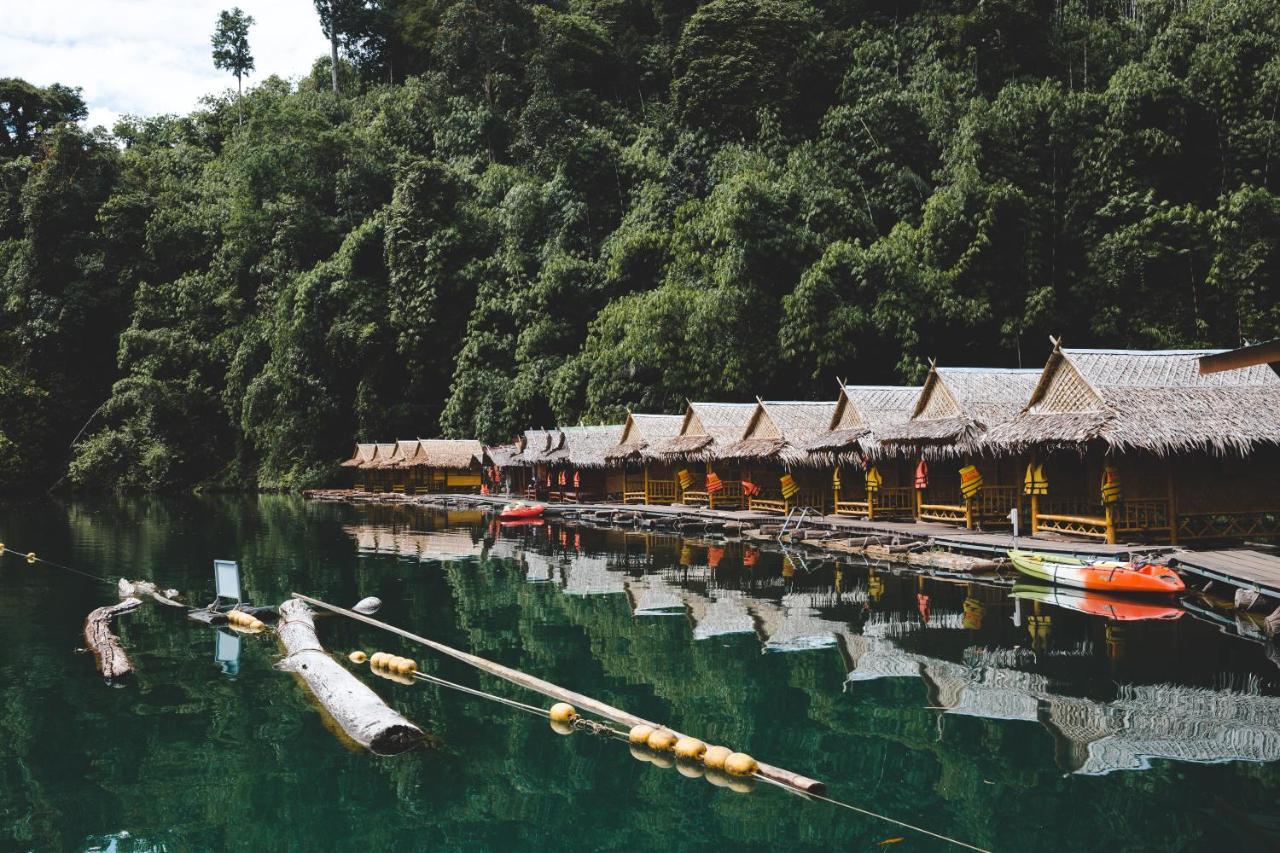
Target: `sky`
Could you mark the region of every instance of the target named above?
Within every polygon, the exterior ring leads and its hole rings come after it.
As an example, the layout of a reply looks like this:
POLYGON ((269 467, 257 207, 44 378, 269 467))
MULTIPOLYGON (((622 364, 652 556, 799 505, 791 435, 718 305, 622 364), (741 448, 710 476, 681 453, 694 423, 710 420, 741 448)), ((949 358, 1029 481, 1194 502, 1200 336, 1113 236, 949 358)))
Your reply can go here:
POLYGON ((147 115, 189 112, 202 96, 235 87, 234 76, 213 68, 210 40, 219 11, 237 5, 256 19, 248 38, 257 68, 245 81, 248 86, 272 74, 294 78, 307 74, 316 58, 328 52, 312 0, 29 0, 0 0, 4 22, 0 29, 0 77, 19 77, 41 86, 57 82, 81 88, 90 112, 86 124, 110 127, 121 114, 147 115))

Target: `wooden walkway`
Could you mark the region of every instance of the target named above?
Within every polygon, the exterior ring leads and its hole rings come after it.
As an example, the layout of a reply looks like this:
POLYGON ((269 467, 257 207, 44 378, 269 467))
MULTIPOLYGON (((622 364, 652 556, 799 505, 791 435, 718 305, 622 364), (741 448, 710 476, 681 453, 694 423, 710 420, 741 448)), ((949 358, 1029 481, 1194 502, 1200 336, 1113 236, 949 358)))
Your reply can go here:
POLYGON ((1280 598, 1280 554, 1243 548, 1239 549, 1208 551, 1192 551, 1180 553, 1171 561, 1175 568, 1213 580, 1226 583, 1240 588, 1256 590, 1269 596, 1280 598))

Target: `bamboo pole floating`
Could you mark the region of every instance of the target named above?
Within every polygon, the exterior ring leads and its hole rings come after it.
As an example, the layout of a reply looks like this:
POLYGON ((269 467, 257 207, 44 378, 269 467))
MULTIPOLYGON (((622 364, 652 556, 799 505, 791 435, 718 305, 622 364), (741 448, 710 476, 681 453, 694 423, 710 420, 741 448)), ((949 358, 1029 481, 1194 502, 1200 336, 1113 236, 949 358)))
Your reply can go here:
MULTIPOLYGON (((671 731, 677 738, 686 736, 668 726, 663 726, 592 698, 544 680, 429 639, 365 615, 294 592, 293 597, 316 607, 328 610, 385 630, 468 664, 478 669, 554 699, 565 702, 609 720, 630 727, 641 725, 671 731)), ((756 774, 766 779, 806 793, 822 794, 825 790, 825 783, 764 763, 759 763, 756 774)))

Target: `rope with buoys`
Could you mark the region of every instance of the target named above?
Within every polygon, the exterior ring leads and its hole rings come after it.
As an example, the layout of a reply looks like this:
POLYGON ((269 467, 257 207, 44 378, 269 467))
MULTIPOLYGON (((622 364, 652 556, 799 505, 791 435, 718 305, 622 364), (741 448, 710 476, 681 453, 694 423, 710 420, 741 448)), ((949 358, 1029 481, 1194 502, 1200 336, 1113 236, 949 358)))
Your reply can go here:
POLYGON ((13 556, 24 560, 29 564, 40 563, 67 571, 74 574, 112 586, 116 586, 116 582, 100 576, 38 556, 36 552, 32 551, 24 553, 7 547, 4 543, 0 543, 0 557, 7 556, 13 556))

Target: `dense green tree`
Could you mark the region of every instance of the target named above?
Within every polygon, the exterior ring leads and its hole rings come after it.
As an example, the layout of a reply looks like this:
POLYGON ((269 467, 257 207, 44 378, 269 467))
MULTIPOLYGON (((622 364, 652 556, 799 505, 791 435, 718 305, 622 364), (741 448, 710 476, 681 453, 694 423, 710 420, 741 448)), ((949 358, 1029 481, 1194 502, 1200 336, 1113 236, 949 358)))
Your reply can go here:
POLYGON ((247 15, 238 6, 231 9, 221 11, 212 37, 213 59, 215 68, 228 71, 236 77, 238 98, 242 93, 242 78, 254 69, 255 62, 249 48, 248 37, 249 29, 255 22, 252 16, 247 15))

